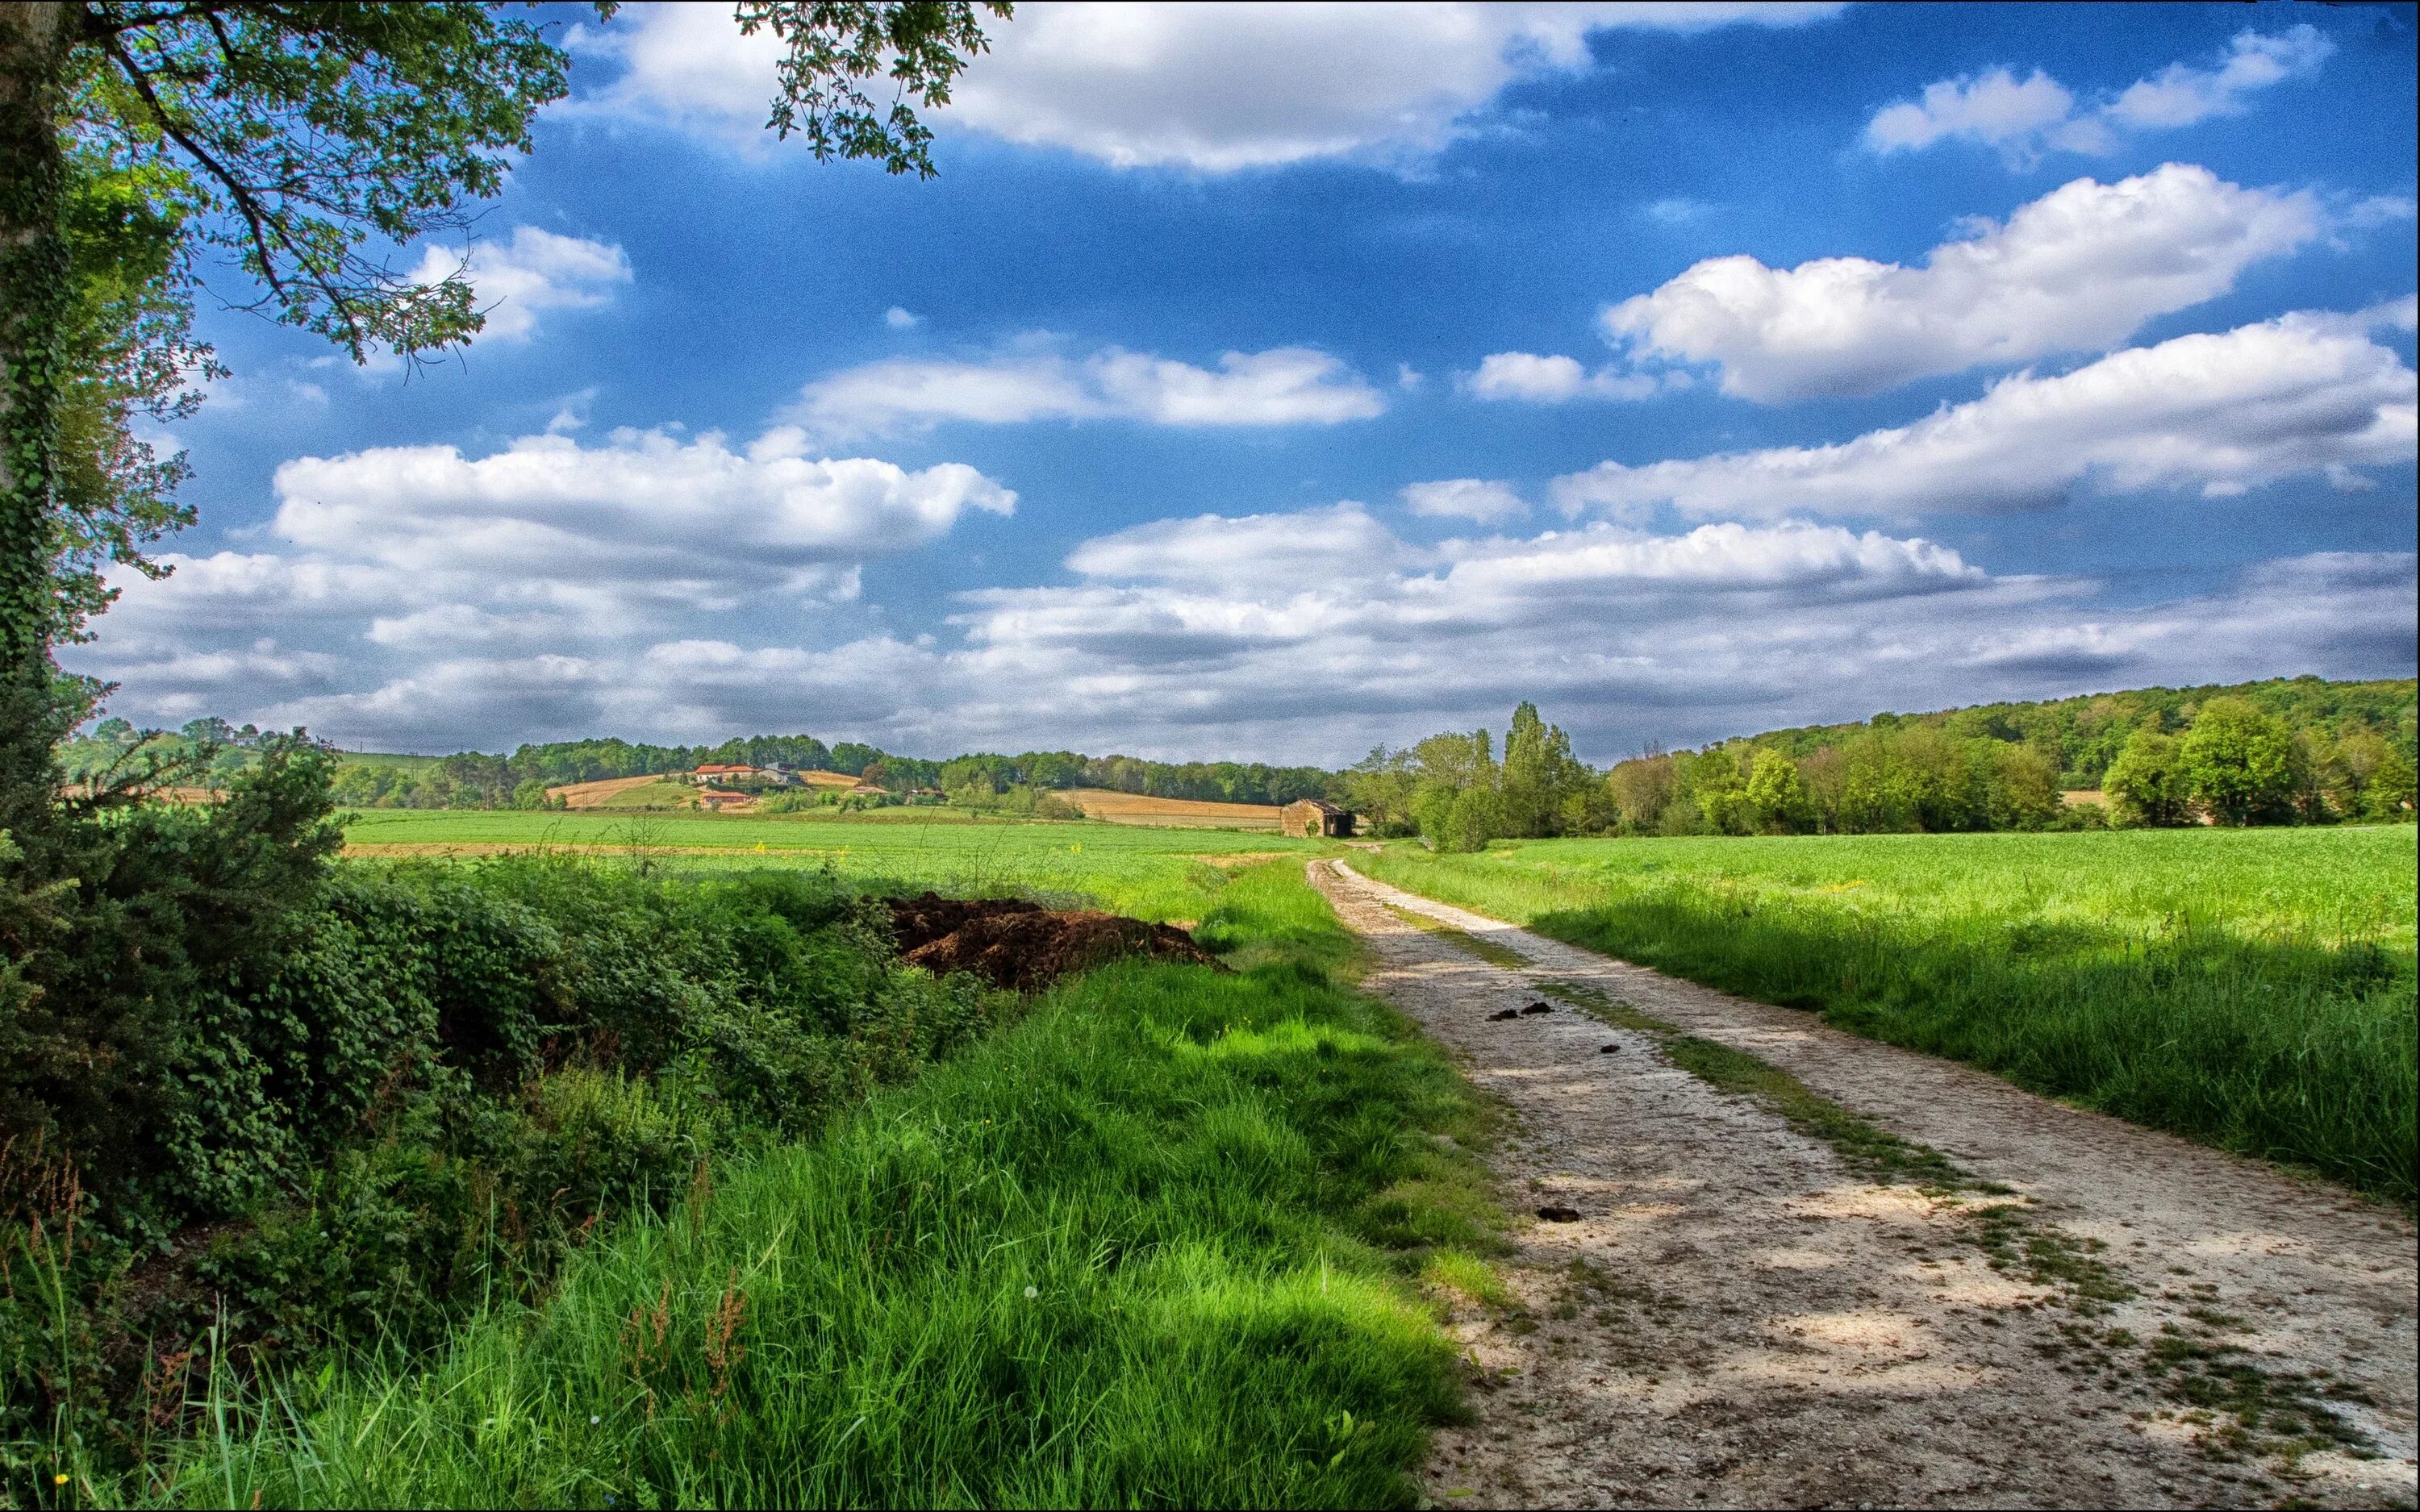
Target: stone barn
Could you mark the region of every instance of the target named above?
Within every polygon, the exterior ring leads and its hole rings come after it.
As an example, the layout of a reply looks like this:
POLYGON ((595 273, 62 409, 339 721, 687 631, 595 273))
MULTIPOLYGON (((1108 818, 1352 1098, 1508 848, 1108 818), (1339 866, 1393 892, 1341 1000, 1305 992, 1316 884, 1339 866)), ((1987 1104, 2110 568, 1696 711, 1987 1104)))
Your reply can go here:
POLYGON ((1285 835, 1308 838, 1350 838, 1354 833, 1354 816, 1352 812, 1334 804, 1319 799, 1303 799, 1285 805, 1280 811, 1280 829, 1285 835))

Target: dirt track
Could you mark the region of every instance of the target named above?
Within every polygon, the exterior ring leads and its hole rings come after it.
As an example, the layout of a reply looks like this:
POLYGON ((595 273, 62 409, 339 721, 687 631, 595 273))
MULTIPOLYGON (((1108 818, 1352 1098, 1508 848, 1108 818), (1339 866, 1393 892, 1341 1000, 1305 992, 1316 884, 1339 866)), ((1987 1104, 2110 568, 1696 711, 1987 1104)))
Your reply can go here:
POLYGON ((1514 1208, 1570 1207, 1579 1220, 1525 1226, 1505 1273, 1515 1304, 1459 1308, 1454 1322, 1481 1382, 1478 1423, 1441 1435, 1427 1489, 1438 1504, 2018 1505, 2411 1505, 2414 1496, 2415 1233, 2399 1214, 2257 1165, 2033 1096, 1982 1073, 1827 1029, 1807 1014, 1745 1002, 1372 883, 1340 861, 1320 861, 1311 875, 1378 958, 1366 985, 1420 1021, 1512 1114, 1513 1132, 1495 1159, 1514 1208), (1676 1067, 1665 1029, 1612 1027, 1561 1001, 1551 1013, 1489 1020, 1544 993, 1598 994, 1683 1034, 1754 1055, 1815 1092, 2024 1199, 1879 1182, 1761 1103, 1676 1067), (1449 925, 1528 964, 1493 964, 1396 911, 1449 925), (2358 1446, 2303 1452, 2313 1412, 2358 1446), (2248 1401, 2266 1408, 2248 1435, 2228 1407, 2248 1401), (2112 1284, 2133 1295, 2095 1303, 2090 1288, 2112 1284), (2014 1225, 1991 1247, 1994 1208, 2014 1225))

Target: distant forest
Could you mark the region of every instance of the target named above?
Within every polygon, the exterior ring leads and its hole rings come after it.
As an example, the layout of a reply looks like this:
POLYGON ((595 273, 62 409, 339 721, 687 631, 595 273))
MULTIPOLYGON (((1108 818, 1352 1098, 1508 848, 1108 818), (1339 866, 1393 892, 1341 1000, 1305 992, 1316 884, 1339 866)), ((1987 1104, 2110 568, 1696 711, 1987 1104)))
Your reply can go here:
MULTIPOLYGON (((360 807, 442 809, 546 808, 547 789, 578 782, 689 771, 705 764, 780 765, 844 774, 895 793, 939 791, 970 807, 1032 810, 1035 794, 1093 787, 1156 797, 1276 805, 1329 793, 1336 776, 1323 768, 1232 762, 1168 764, 1122 755, 1094 757, 1070 751, 966 755, 939 762, 887 752, 872 746, 799 734, 739 737, 711 746, 658 746, 604 738, 521 746, 508 757, 469 750, 437 758, 343 753, 334 790, 340 803, 360 807)), ((195 719, 176 733, 143 737, 124 719, 111 718, 62 751, 70 779, 92 780, 135 750, 194 757, 218 779, 242 769, 264 733, 214 718, 195 719)))
POLYGON ((2415 682, 2330 682, 2308 677, 2230 686, 2146 689, 2038 702, 2013 702, 1776 731, 1671 752, 1651 749, 1601 772, 1572 760, 1568 739, 1524 703, 1496 761, 1489 731, 1446 733, 1395 751, 1380 748, 1341 777, 1342 795, 1377 834, 1419 834, 1446 849, 1473 849, 1491 839, 1577 834, 1659 835, 1850 833, 2009 830, 2215 823, 2235 825, 2410 821, 2414 811, 2415 682))
MULTIPOLYGON (((1230 762, 1173 764, 1067 751, 968 754, 937 762, 807 735, 757 735, 709 746, 654 746, 610 738, 523 745, 508 756, 466 751, 442 757, 346 755, 334 784, 338 802, 361 808, 546 808, 547 789, 575 782, 685 771, 708 764, 780 764, 845 774, 894 794, 940 792, 953 806, 1017 813, 1071 813, 1046 800, 1054 792, 1088 787, 1170 798, 1263 804, 1322 796, 1356 809, 1369 831, 1466 849, 1493 839, 1574 834, 1645 835, 1959 831, 2197 823, 2274 824, 2409 820, 2414 811, 2415 682, 2331 682, 2306 677, 2227 686, 2141 689, 2036 702, 2007 702, 1767 732, 1676 751, 1650 750, 1600 770, 1575 758, 1566 734, 1525 702, 1500 742, 1487 730, 1445 733, 1400 748, 1380 748, 1344 770, 1230 762), (2072 793, 2098 793, 2105 801, 2069 802, 2072 793)), ((62 752, 71 779, 92 780, 136 753, 176 753, 222 779, 245 765, 263 733, 208 718, 147 740, 122 719, 106 719, 62 752)))

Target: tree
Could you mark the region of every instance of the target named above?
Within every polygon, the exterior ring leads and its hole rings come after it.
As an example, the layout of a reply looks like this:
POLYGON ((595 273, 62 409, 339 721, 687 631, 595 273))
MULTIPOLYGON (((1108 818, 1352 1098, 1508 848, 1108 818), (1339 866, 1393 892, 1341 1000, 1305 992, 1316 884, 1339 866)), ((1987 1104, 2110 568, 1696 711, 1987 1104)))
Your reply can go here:
POLYGON ((2188 796, 2217 823, 2235 825, 2290 822, 2302 776, 2299 751, 2286 725, 2242 698, 2214 698, 2204 703, 2176 750, 2188 796))
MULTIPOLYGON (((327 824, 331 765, 299 733, 269 742, 264 764, 205 819, 148 813, 106 825, 92 811, 140 795, 116 781, 63 801, 57 747, 103 690, 59 673, 51 650, 106 605, 102 565, 146 566, 143 548, 191 517, 170 498, 183 468, 133 440, 132 418, 189 406, 183 376, 210 363, 190 336, 192 272, 200 255, 227 253, 256 291, 254 310, 334 341, 360 362, 380 347, 411 356, 473 339, 484 323, 461 274, 425 284, 390 256, 427 231, 468 224, 472 203, 494 193, 539 108, 565 93, 566 59, 535 23, 474 2, 309 4, 299 0, 35 0, 0 7, 0 1146, 101 1149, 89 1096, 63 1068, 109 1065, 156 1077, 161 1097, 179 1084, 161 1059, 189 1041, 175 1016, 203 1011, 182 995, 175 962, 208 962, 225 937, 274 935, 277 919, 304 905, 334 843, 327 824), (229 891, 219 884, 240 858, 277 883, 229 891), (178 902, 202 893, 229 900, 214 913, 178 902)), ((869 158, 894 173, 933 171, 918 108, 937 106, 984 39, 969 0, 742 0, 736 19, 786 44, 768 126, 803 136, 817 158, 869 158), (881 108, 864 91, 879 78, 894 97, 881 108)))
POLYGON ((2147 826, 2175 826, 2188 822, 2189 795, 2173 737, 2146 727, 2134 730, 2102 777, 2102 789, 2114 810, 2113 817, 2121 825, 2147 826))
POLYGON ((1810 832, 1815 826, 1817 808, 1796 764, 1778 751, 1766 749, 1758 751, 1743 796, 1749 820, 1759 832, 1768 834, 1797 834, 1810 832))
POLYGON ((1674 757, 1652 749, 1646 754, 1617 764, 1606 779, 1624 832, 1648 835, 1657 831, 1678 791, 1679 779, 1674 757))
POLYGON ((1569 736, 1558 727, 1545 724, 1533 702, 1524 702, 1516 707, 1505 743, 1500 779, 1506 834, 1531 837, 1547 836, 1561 832, 1566 801, 1583 788, 1596 785, 1596 775, 1573 756, 1569 736))

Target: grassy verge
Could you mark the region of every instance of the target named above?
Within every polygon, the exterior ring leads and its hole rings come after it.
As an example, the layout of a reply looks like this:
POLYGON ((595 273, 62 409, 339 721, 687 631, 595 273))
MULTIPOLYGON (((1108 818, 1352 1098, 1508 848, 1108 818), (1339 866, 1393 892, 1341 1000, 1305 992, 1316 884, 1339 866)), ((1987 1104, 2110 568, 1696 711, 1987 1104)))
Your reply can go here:
POLYGON ((1450 857, 1400 847, 1355 862, 1382 880, 1743 995, 1818 1011, 1854 1032, 1984 1067, 2018 1084, 2226 1149, 2303 1165, 2409 1208, 2415 1196, 2415 1041, 2411 829, 2303 832, 1859 838, 1760 841, 1553 841, 1450 857))
POLYGON ((280 1384, 248 1432, 203 1439, 177 1473, 170 1500, 240 1504, 1404 1504, 1430 1427, 1458 1411, 1452 1351, 1409 1285, 1421 1273, 1450 1279, 1495 1242, 1482 1169, 1466 1152, 1481 1112, 1435 1050, 1382 1008, 1334 981, 1354 948, 1291 863, 1244 872, 1223 889, 1203 929, 1243 971, 1128 964, 1061 987, 1015 1026, 845 1117, 820 1138, 732 1163, 664 1220, 637 1222, 575 1259, 543 1308, 495 1308, 423 1360, 370 1359, 280 1384))

